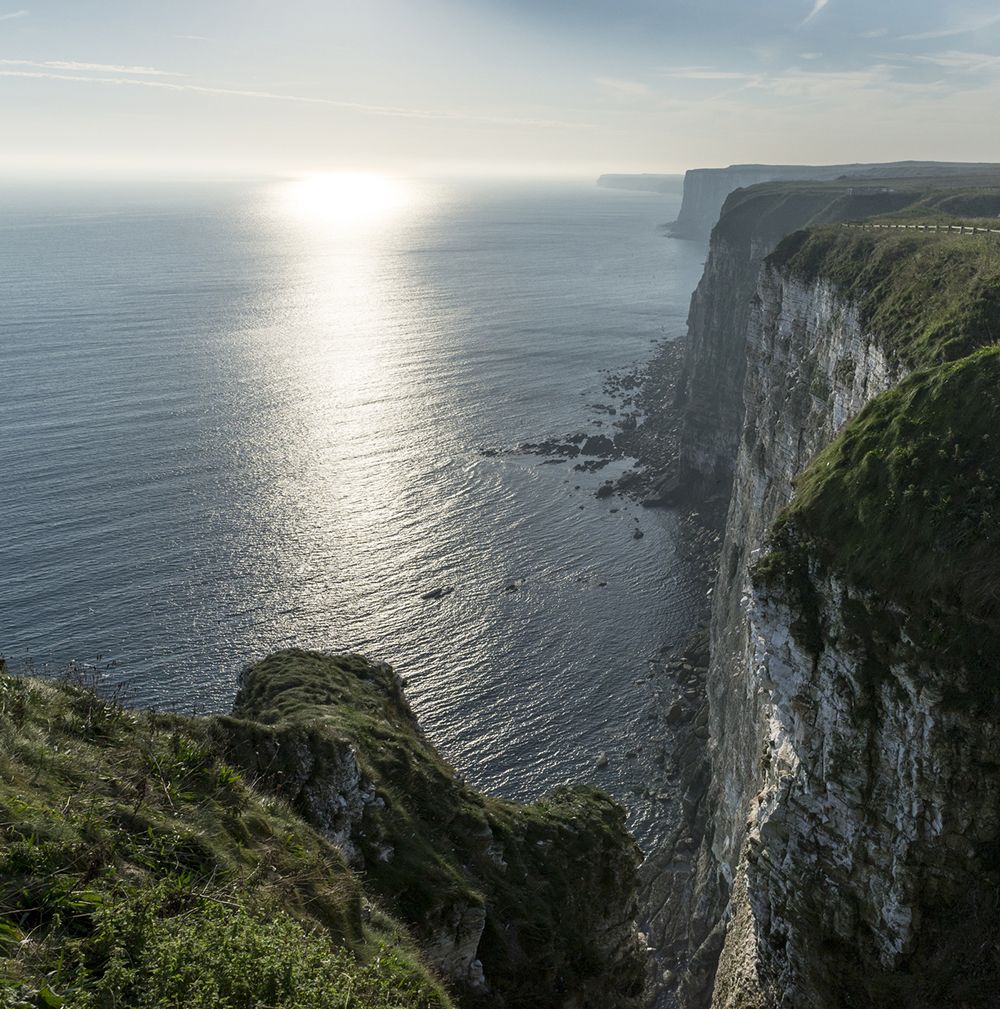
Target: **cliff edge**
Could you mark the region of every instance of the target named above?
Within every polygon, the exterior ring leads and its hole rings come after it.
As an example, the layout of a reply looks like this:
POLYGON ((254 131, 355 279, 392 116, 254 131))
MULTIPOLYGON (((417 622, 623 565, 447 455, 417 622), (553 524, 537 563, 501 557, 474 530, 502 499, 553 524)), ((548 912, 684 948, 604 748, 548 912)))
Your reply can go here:
POLYGON ((964 177, 1000 171, 996 164, 911 161, 876 164, 847 164, 826 166, 741 164, 720 168, 692 169, 685 173, 682 204, 677 220, 670 226, 672 237, 702 241, 708 238, 719 217, 727 198, 736 191, 768 182, 783 181, 819 182, 837 180, 873 183, 877 180, 912 180, 934 177, 949 179, 951 185, 961 185, 964 177))
MULTIPOLYGON (((997 337, 1000 332, 1000 235, 836 226, 795 232, 764 258, 745 311, 739 410, 727 419, 736 429, 727 524, 714 596, 707 695, 707 788, 698 817, 701 838, 687 927, 688 965, 679 989, 683 1005, 730 1009, 991 1006, 1000 974, 996 911, 1000 903, 1000 755, 996 730, 1000 692, 995 516, 1000 464, 993 441, 1000 426, 997 337)), ((944 219, 941 206, 997 207, 1000 193, 966 192, 921 197, 891 222, 944 219)))
POLYGON ((633 923, 637 849, 625 831, 623 810, 594 788, 563 788, 528 806, 484 796, 463 784, 422 735, 391 668, 361 658, 292 650, 276 654, 245 671, 232 716, 198 718, 131 710, 77 683, 35 681, 0 672, 0 987, 4 1006, 54 1006, 356 1007, 631 1007, 642 993, 643 955, 633 923))

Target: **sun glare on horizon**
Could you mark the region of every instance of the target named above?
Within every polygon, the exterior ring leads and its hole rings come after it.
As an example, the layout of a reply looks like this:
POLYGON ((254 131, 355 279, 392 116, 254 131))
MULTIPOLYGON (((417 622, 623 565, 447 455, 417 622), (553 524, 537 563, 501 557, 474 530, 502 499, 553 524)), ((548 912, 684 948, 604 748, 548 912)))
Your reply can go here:
POLYGON ((354 172, 331 172, 309 175, 284 184, 282 188, 282 203, 289 213, 304 220, 324 225, 357 227, 381 222, 411 202, 411 195, 405 183, 393 177, 376 173, 354 172))

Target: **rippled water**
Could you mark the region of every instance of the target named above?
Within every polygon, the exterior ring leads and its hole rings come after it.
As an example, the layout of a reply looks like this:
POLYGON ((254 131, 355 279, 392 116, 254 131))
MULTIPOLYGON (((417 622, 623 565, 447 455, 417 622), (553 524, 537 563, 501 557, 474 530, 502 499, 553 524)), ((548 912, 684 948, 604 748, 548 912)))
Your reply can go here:
MULTIPOLYGON (((480 450, 590 428, 588 404, 602 399, 600 370, 622 368, 649 355, 652 340, 680 334, 703 250, 665 239, 657 226, 675 216, 680 197, 601 190, 591 185, 398 183, 371 190, 283 183, 263 186, 108 192, 9 191, 0 198, 0 469, 3 475, 0 558, 0 652, 58 666, 71 659, 117 663, 106 676, 129 681, 138 704, 223 710, 231 703, 239 666, 285 644, 352 649, 392 662, 409 681, 408 694, 433 740, 473 782, 522 798, 567 779, 597 779, 624 796, 650 773, 647 661, 688 627, 691 589, 675 556, 673 517, 593 498, 600 479, 528 456, 483 457, 480 450), (421 593, 447 584, 456 590, 440 601, 422 600, 421 593), (602 749, 614 758, 606 772, 593 767, 602 749), (621 760, 624 750, 641 745, 639 760, 621 760)), ((653 813, 636 807, 632 821, 642 830, 653 813)))

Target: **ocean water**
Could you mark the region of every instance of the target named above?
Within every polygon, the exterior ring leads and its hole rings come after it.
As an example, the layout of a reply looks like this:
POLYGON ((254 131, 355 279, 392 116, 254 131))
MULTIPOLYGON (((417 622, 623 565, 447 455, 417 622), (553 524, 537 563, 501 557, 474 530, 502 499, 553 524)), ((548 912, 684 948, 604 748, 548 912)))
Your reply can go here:
POLYGON ((125 682, 135 704, 199 711, 228 709, 241 665, 284 645, 354 650, 394 664, 430 737, 470 782, 525 799, 565 780, 592 780, 609 787, 632 806, 632 823, 645 837, 655 834, 656 809, 633 796, 654 771, 648 663, 689 628, 695 588, 676 552, 676 517, 592 495, 605 474, 589 475, 530 456, 482 452, 577 431, 596 431, 591 403, 605 401, 602 372, 642 363, 658 340, 679 337, 704 250, 665 238, 659 225, 676 217, 681 188, 663 197, 559 182, 470 184, 334 178, 261 184, 76 190, 13 187, 0 195, 0 650, 9 660, 56 670, 72 660, 91 663, 108 684, 125 682), (455 590, 438 601, 421 595, 441 585, 455 590))

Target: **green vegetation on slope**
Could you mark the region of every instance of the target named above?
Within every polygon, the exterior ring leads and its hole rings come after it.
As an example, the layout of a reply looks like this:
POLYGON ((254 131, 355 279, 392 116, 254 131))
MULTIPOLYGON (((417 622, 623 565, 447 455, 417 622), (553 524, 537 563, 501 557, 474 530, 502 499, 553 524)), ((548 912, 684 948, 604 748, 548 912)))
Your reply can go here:
POLYGON ((297 756, 289 766, 256 740, 255 724, 267 724, 287 738, 286 753, 295 754, 299 748, 290 740, 308 736, 307 750, 318 755, 335 740, 349 743, 364 776, 377 784, 379 801, 367 805, 356 835, 368 884, 422 938, 429 939, 468 908, 482 908, 486 918, 478 954, 490 984, 503 993, 507 1005, 529 1007, 559 1004, 573 993, 594 990, 594 1005, 613 1006, 640 993, 642 965, 631 949, 606 950, 600 941, 615 907, 624 926, 640 853, 625 831, 623 810, 597 789, 586 787, 560 788, 536 804, 520 805, 485 796, 464 785, 425 739, 390 668, 353 656, 327 656, 292 649, 269 658, 246 671, 234 708, 234 718, 221 721, 233 757, 306 812, 310 800, 295 777, 297 756), (249 717, 251 747, 242 744, 244 719, 249 717))
POLYGON ((862 326, 880 340, 886 351, 915 368, 958 359, 1000 338, 1000 236, 968 236, 926 233, 872 232, 835 227, 796 232, 782 241, 767 262, 773 267, 786 269, 809 283, 822 277, 859 305, 862 326))
POLYGON ((211 721, 131 711, 73 683, 45 684, 0 673, 0 1004, 12 1006, 133 1007, 175 1006, 236 1009, 252 1006, 381 1009, 400 1006, 447 1007, 450 1003, 403 929, 378 910, 363 920, 361 886, 338 852, 279 800, 261 795, 217 751, 210 736, 211 721))
POLYGON ((731 193, 727 199, 717 226, 718 233, 731 241, 775 242, 797 229, 812 228, 844 221, 870 220, 891 215, 893 220, 946 221, 957 224, 959 218, 995 218, 1000 214, 1000 177, 994 170, 951 180, 943 176, 866 178, 855 176, 826 181, 778 181, 754 185, 731 193))
POLYGON ((344 1007, 348 1009, 447 1009, 452 1005, 532 1009, 573 1003, 594 1008, 632 1005, 641 988, 643 964, 630 937, 637 849, 625 831, 623 810, 594 788, 563 788, 534 805, 522 806, 486 797, 463 785, 424 739, 391 669, 359 658, 288 650, 247 670, 233 717, 194 718, 129 710, 78 685, 17 678, 0 669, 0 1005, 91 1009, 344 1007), (467 970, 471 956, 483 961, 486 986, 467 970))
POLYGON ((800 588, 800 601, 808 611, 808 560, 818 560, 883 598, 902 605, 910 617, 906 633, 922 647, 932 649, 942 664, 953 660, 977 667, 983 677, 982 688, 1000 687, 1000 675, 992 655, 1000 620, 1000 347, 985 348, 959 361, 921 370, 869 404, 815 460, 797 481, 796 495, 774 529, 771 552, 757 565, 758 579, 784 578, 800 588))

